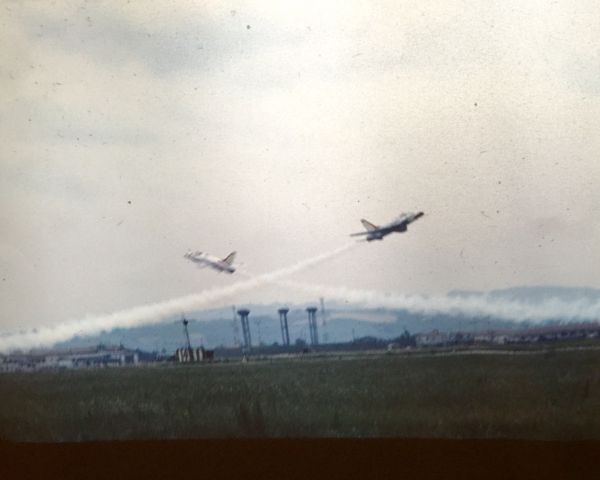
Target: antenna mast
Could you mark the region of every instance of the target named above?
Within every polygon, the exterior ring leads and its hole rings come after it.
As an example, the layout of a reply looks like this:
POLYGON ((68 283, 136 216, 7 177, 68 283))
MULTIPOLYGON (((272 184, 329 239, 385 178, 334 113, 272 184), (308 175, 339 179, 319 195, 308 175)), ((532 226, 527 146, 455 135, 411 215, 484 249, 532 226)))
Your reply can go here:
POLYGON ((326 314, 324 302, 324 298, 321 297, 320 300, 321 313, 322 327, 325 327, 326 325, 326 314))
POLYGON ((324 301, 323 297, 320 298, 321 315, 323 338, 324 342, 327 343, 329 339, 329 338, 326 326, 327 326, 326 313, 324 301))

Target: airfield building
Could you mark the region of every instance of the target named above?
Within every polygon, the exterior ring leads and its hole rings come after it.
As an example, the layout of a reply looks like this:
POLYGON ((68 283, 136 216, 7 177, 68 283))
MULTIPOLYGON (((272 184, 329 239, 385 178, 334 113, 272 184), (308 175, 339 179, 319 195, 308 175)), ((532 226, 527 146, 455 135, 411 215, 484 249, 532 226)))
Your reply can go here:
POLYGON ((457 344, 482 344, 499 345, 512 344, 533 343, 600 338, 600 324, 593 322, 585 323, 572 323, 540 326, 535 328, 519 329, 486 330, 474 332, 458 332, 448 333, 435 330, 429 332, 415 334, 416 346, 422 347, 439 346, 457 344))
POLYGON ((201 347, 197 348, 193 348, 178 348, 175 353, 176 360, 180 363, 186 363, 197 362, 210 361, 214 359, 214 350, 208 350, 201 347))
POLYGON ((434 330, 427 333, 419 333, 415 335, 416 346, 421 347, 434 346, 438 346, 443 345, 449 341, 449 336, 447 333, 438 331, 439 330, 434 330))
POLYGON ((54 369, 89 368, 94 367, 115 367, 129 365, 137 365, 139 361, 139 352, 121 347, 112 347, 100 345, 94 347, 73 349, 53 350, 35 350, 28 353, 20 353, 7 355, 0 357, 0 371, 12 371, 54 369))

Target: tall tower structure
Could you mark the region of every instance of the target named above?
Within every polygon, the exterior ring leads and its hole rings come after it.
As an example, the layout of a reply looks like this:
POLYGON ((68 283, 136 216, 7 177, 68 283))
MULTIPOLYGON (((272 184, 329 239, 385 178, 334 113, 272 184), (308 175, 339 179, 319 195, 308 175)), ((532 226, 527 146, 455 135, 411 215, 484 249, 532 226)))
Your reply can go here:
POLYGON ((286 346, 290 345, 288 326, 287 318, 287 314, 290 310, 287 308, 282 308, 278 310, 280 321, 281 332, 282 338, 282 344, 286 346))
POLYGON ((248 317, 250 311, 246 309, 241 309, 237 312, 240 317, 242 328, 243 335, 244 339, 244 346, 247 351, 251 351, 251 338, 248 317))
POLYGON ((191 351, 191 345, 188 328, 188 321, 183 315, 182 317, 182 322, 186 339, 186 347, 188 351, 191 351))
POLYGON ((318 345, 318 341, 317 326, 316 317, 317 307, 309 307, 305 310, 308 312, 309 329, 310 335, 311 345, 318 345))
POLYGON ((232 306, 233 319, 232 323, 233 333, 234 346, 239 347, 240 345, 239 332, 239 327, 237 322, 236 311, 235 305, 232 306))

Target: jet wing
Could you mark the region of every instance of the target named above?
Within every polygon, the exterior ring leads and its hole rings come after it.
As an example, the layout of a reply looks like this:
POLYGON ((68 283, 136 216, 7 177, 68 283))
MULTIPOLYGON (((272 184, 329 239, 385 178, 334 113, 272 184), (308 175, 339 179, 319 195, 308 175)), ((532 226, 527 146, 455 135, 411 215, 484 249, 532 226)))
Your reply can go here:
POLYGON ((392 227, 378 228, 378 229, 350 234, 351 237, 360 236, 366 236, 377 237, 381 238, 397 230, 398 226, 394 226, 392 227))
POLYGON ((377 239, 381 239, 385 236, 393 232, 404 232, 407 230, 407 226, 414 221, 424 215, 423 211, 414 215, 412 214, 403 214, 395 221, 389 224, 382 226, 377 226, 373 224, 365 219, 361 219, 361 222, 366 230, 364 231, 350 234, 351 237, 360 236, 368 236, 367 240, 377 239))
POLYGON ((393 232, 395 228, 401 225, 402 224, 398 224, 393 226, 381 228, 374 229, 366 231, 350 234, 350 236, 372 235, 383 234, 385 234, 393 232))

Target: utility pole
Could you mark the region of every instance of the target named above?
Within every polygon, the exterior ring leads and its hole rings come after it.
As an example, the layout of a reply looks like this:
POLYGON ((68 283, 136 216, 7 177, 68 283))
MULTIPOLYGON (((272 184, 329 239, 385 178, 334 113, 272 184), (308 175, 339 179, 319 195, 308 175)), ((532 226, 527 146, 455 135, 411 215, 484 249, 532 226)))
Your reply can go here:
POLYGON ((326 327, 326 313, 324 301, 324 298, 321 297, 320 300, 321 313, 321 317, 322 325, 321 323, 323 338, 324 342, 327 343, 328 341, 328 335, 326 327))

